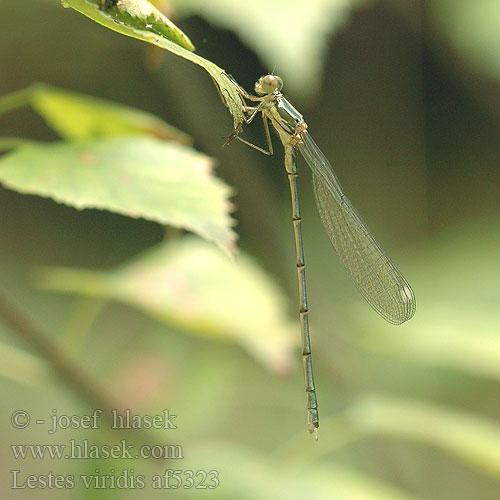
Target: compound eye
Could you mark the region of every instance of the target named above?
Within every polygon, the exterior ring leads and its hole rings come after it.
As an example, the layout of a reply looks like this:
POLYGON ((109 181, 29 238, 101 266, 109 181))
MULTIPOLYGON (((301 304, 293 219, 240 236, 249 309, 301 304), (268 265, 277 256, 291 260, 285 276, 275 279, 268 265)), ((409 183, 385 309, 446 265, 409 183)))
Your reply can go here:
POLYGON ((283 86, 283 81, 279 76, 273 75, 265 75, 259 79, 255 85, 255 90, 258 95, 265 95, 270 94, 276 91, 280 92, 283 86))

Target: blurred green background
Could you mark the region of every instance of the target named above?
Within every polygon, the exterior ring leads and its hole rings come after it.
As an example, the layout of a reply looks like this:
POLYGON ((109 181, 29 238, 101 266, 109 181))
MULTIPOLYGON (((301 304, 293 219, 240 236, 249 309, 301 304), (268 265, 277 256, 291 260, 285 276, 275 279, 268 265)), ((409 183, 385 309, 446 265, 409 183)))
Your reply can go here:
MULTIPOLYGON (((258 77, 273 70, 285 80, 285 93, 304 116, 314 137, 332 163, 347 193, 378 239, 412 285, 418 301, 415 318, 399 328, 387 324, 364 303, 335 256, 315 209, 309 174, 303 167, 300 184, 314 362, 321 418, 318 443, 306 431, 293 242, 288 188, 278 140, 271 159, 237 142, 221 150, 233 122, 206 72, 187 61, 106 29, 53 0, 0 1, 0 96, 39 82, 148 110, 191 136, 197 149, 216 160, 216 175, 232 187, 241 263, 249 266, 248 286, 263 292, 248 296, 246 310, 231 310, 237 322, 260 316, 268 300, 284 318, 273 319, 273 306, 250 329, 254 337, 236 342, 232 332, 198 330, 133 306, 134 300, 118 301, 45 291, 40 285, 40 268, 58 266, 106 271, 127 263, 165 238, 165 229, 157 223, 97 210, 77 210, 43 198, 0 188, 0 272, 3 294, 60 346, 70 366, 83 368, 95 382, 86 381, 111 405, 115 401, 139 414, 156 414, 167 408, 176 416, 177 429, 136 433, 113 430, 103 421, 100 430, 67 429, 51 436, 43 426, 14 429, 9 421, 14 410, 23 409, 35 418, 92 413, 96 400, 70 384, 38 353, 16 336, 0 317, 0 385, 2 392, 2 498, 178 498, 207 497, 221 499, 496 499, 500 497, 500 91, 500 3, 491 0, 369 1, 340 0, 243 2, 181 0, 161 5, 194 43, 198 53, 227 70, 249 91, 258 77), (28 474, 118 474, 126 469, 149 478, 168 469, 218 471, 220 484, 214 491, 185 488, 165 490, 84 487, 78 479, 74 489, 12 489, 12 469, 28 474), (97 460, 14 459, 11 444, 65 444, 72 438, 100 444, 151 442, 182 445, 183 460, 97 460), (287 340, 276 341, 279 327, 287 340)), ((48 141, 57 139, 39 116, 27 108, 0 116, 0 135, 48 141)), ((218 283, 216 274, 205 290, 216 304, 231 299, 221 291, 228 284, 236 297, 246 297, 246 284, 218 283)), ((192 236, 167 230, 167 238, 196 260, 192 236)), ((260 124, 244 127, 244 136, 259 145, 265 140, 260 124)), ((213 246, 211 261, 224 266, 225 255, 213 246)), ((180 261, 181 265, 205 268, 204 262, 180 261)))

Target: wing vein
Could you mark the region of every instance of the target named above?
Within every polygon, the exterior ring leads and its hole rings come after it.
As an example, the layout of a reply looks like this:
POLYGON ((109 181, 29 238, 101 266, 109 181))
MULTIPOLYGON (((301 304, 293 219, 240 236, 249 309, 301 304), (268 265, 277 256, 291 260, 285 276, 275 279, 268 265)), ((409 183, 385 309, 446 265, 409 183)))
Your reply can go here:
POLYGON ((357 211, 345 194, 330 164, 308 133, 306 133, 302 144, 299 149, 313 172, 313 184, 316 202, 321 219, 332 244, 338 256, 362 295, 379 314, 390 323, 400 324, 410 319, 414 314, 416 306, 415 296, 409 284, 375 239, 357 211))

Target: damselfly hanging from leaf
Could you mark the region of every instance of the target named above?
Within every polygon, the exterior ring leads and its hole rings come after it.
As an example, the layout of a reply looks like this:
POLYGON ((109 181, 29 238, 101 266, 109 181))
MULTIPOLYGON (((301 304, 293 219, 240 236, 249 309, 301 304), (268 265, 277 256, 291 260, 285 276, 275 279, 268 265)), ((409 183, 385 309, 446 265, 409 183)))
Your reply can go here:
POLYGON ((255 85, 256 96, 249 94, 233 80, 241 96, 245 122, 250 124, 260 112, 263 119, 269 150, 254 145, 239 136, 242 127, 237 128, 229 138, 226 144, 237 139, 266 154, 273 154, 268 122, 276 129, 284 148, 284 161, 290 187, 292 206, 292 219, 294 230, 299 291, 299 308, 302 336, 302 350, 306 390, 306 402, 309 432, 317 434, 319 415, 312 366, 305 273, 305 267, 301 227, 301 219, 297 183, 297 151, 301 153, 312 171, 314 192, 317 206, 321 219, 335 251, 361 293, 371 306, 388 322, 397 325, 409 320, 414 314, 416 306, 415 296, 409 284, 378 243, 344 192, 332 167, 307 130, 307 125, 302 116, 281 93, 283 85, 282 79, 275 75, 267 75, 260 78, 255 85), (248 106, 247 100, 254 104, 248 106))

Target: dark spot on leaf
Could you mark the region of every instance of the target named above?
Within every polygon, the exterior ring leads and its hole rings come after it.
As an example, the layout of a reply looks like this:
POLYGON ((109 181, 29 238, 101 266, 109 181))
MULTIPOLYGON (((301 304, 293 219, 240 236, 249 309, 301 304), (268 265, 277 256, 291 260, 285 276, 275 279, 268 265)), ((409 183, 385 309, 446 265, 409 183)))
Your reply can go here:
POLYGON ((119 0, 101 0, 101 3, 104 10, 106 10, 110 9, 115 6, 116 6, 119 0))

